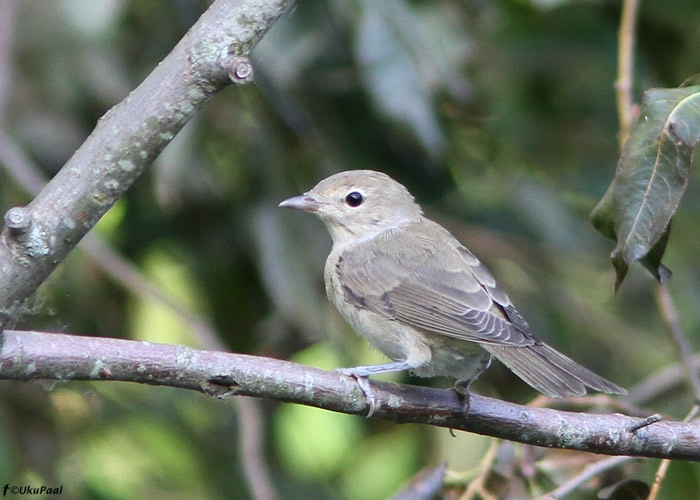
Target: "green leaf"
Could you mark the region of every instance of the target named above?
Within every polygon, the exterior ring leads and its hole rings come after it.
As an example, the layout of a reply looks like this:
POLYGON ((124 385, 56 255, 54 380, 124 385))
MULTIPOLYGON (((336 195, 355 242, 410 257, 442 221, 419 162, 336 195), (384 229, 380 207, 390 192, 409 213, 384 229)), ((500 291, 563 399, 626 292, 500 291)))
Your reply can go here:
POLYGON ((661 283, 670 277, 671 273, 661 262, 669 235, 671 219, 677 209, 686 187, 695 146, 700 139, 700 85, 677 89, 656 89, 646 91, 638 118, 633 125, 619 161, 615 177, 610 187, 592 213, 593 224, 603 234, 617 241, 617 245, 610 257, 617 273, 616 290, 624 279, 631 264, 639 260, 661 283))
POLYGON ((615 241, 617 240, 614 221, 613 196, 614 180, 613 182, 606 191, 596 207, 594 209, 591 214, 591 220, 594 227, 605 236, 615 241))

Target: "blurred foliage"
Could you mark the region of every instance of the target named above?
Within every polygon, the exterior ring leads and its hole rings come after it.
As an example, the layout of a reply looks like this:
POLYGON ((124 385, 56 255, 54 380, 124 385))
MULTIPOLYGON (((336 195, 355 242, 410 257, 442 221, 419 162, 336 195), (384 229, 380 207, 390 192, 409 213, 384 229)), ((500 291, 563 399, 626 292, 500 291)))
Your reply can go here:
MULTIPOLYGON (((268 355, 331 368, 380 360, 338 317, 324 298, 321 269, 331 241, 322 225, 312 217, 277 209, 278 201, 305 190, 330 173, 353 168, 380 169, 408 186, 432 217, 446 225, 492 269, 537 334, 587 366, 628 388, 677 360, 654 302, 654 281, 635 266, 617 298, 613 292, 612 246, 593 230, 587 217, 611 180, 619 154, 614 89, 620 3, 601 0, 533 0, 337 1, 305 0, 280 20, 254 51, 256 84, 223 91, 187 126, 97 228, 97 232, 155 283, 214 326, 221 343, 232 351, 268 355)), ((0 382, 0 484, 63 484, 69 498, 252 498, 243 474, 239 419, 233 404, 182 391, 120 384, 48 384, 0 382)), ((98 117, 128 94, 175 44, 208 4, 197 0, 23 0, 14 4, 9 50, 8 84, 0 90, 0 124, 47 177, 54 174, 91 131, 98 117)), ((393 424, 264 401, 263 451, 281 498, 372 500, 388 497, 425 465, 447 461, 451 477, 474 478, 491 440, 463 433, 452 439, 446 430, 393 424)), ((19 327, 199 345, 204 342, 170 312, 114 282, 81 251, 75 251, 41 289, 19 327)), ((700 68, 700 6, 696 0, 650 0, 641 3, 635 97, 648 87, 676 87, 700 68)), ((592 457, 507 444, 500 447, 487 483, 504 498, 537 497, 581 470, 592 457)), ((692 177, 667 249, 666 262, 676 272, 671 286, 683 327, 696 349, 700 343, 700 263, 697 258, 699 192, 692 177)), ((501 366, 495 366, 473 386, 476 391, 524 403, 536 395, 501 366)), ((594 498, 596 490, 628 478, 651 483, 657 461, 633 461, 583 486, 569 498, 594 498)), ((690 498, 700 482, 700 470, 692 464, 672 464, 659 499, 690 498)), ((683 385, 648 403, 648 410, 682 419, 693 398, 683 385)), ((30 200, 4 168, 0 170, 0 208, 4 210, 30 200)), ((444 495, 453 499, 465 484, 458 481, 444 495)), ((449 381, 409 380, 446 387, 449 381)))

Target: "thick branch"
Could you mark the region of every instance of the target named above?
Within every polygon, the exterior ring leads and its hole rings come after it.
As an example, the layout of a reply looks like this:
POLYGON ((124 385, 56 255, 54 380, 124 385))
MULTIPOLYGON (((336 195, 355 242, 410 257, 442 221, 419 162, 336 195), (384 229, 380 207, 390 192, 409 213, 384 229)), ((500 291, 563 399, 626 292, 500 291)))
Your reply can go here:
MULTIPOLYGON (((198 350, 186 347, 125 340, 75 336, 50 333, 6 331, 4 344, 0 352, 0 379, 28 380, 33 379, 126 381, 191 389, 219 398, 241 395, 261 397, 313 406, 343 413, 365 415, 368 409, 364 396, 353 378, 285 361, 253 356, 198 350)), ((540 446, 571 449, 613 455, 624 455, 700 461, 700 425, 661 420, 645 425, 643 420, 618 414, 588 414, 522 406, 472 394, 468 410, 463 412, 463 401, 452 391, 378 382, 371 382, 377 400, 376 417, 403 423, 420 423, 467 431, 540 446)))
POLYGON ((124 193, 145 168, 162 150, 198 109, 218 91, 231 83, 248 81, 251 75, 249 62, 245 59, 257 42, 292 0, 217 0, 200 18, 173 50, 131 94, 102 117, 91 135, 55 177, 27 207, 13 209, 5 215, 6 226, 0 235, 0 330, 20 310, 26 298, 31 295, 76 244, 124 193))

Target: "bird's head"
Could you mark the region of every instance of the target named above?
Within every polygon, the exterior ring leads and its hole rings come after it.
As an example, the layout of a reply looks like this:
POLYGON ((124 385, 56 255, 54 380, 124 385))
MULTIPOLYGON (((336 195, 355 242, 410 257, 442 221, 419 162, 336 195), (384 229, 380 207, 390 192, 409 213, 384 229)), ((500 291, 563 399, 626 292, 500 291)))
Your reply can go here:
POLYGON ((423 212, 406 188, 383 173, 367 170, 354 170, 335 174, 321 181, 313 188, 304 194, 283 201, 279 206, 302 210, 315 214, 326 224, 335 245, 369 239, 388 230, 401 227, 420 218, 423 212))

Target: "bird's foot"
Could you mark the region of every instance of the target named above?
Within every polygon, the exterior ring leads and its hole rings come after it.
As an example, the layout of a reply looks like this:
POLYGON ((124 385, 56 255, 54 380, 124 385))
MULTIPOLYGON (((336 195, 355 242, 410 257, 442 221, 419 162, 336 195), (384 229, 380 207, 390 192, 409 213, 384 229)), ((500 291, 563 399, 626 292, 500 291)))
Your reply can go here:
POLYGON ((356 369, 364 367, 356 367, 354 368, 341 368, 334 370, 335 372, 355 378, 359 387, 365 395, 365 398, 369 407, 368 412, 365 416, 365 418, 369 418, 375 413, 376 405, 374 394, 369 382, 368 374, 356 369))
POLYGON ((472 380, 458 380, 455 385, 450 389, 455 392, 461 401, 463 405, 462 411, 465 415, 468 413, 470 405, 470 397, 469 386, 472 380))

